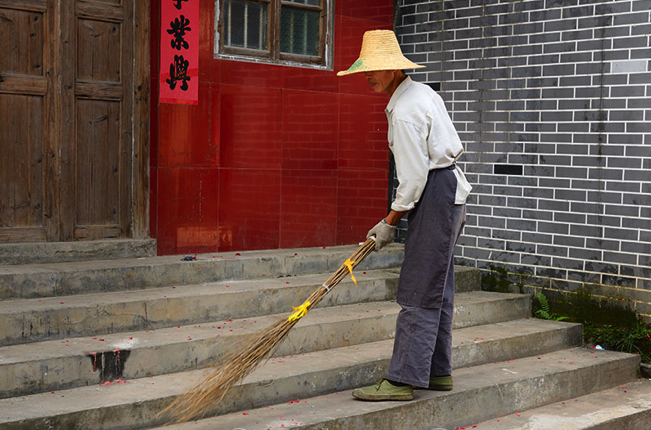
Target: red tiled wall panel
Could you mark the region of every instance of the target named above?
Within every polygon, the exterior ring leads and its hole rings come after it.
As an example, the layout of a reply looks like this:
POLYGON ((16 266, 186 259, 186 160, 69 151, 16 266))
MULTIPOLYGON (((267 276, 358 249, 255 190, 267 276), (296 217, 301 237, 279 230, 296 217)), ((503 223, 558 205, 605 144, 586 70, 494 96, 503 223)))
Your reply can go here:
POLYGON ((246 168, 273 169, 277 170, 281 168, 282 146, 282 90, 278 88, 256 87, 241 85, 221 84, 220 119, 220 167, 225 168, 246 168))
POLYGON ((387 210, 388 164, 385 108, 388 97, 372 93, 361 74, 338 78, 335 71, 347 68, 358 56, 363 32, 374 29, 390 29, 392 24, 393 0, 336 0, 334 71, 326 71, 214 59, 213 54, 214 2, 201 1, 199 100, 198 106, 158 104, 158 35, 159 5, 152 1, 152 31, 151 232, 158 240, 158 254, 190 253, 336 245, 360 242, 387 210))

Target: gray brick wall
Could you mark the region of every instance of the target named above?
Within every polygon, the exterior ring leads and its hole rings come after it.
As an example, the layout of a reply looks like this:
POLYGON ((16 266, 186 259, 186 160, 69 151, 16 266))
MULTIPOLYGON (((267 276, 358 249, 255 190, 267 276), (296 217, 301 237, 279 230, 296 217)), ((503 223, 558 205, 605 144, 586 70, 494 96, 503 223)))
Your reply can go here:
POLYGON ((468 203, 468 224, 457 248, 457 263, 484 269, 497 265, 528 275, 526 283, 536 288, 574 291, 590 283, 601 297, 621 297, 648 320, 651 312, 651 0, 464 0, 442 1, 397 0, 395 29, 407 57, 428 67, 411 72, 412 79, 438 86, 467 150, 460 162, 475 189, 468 203))

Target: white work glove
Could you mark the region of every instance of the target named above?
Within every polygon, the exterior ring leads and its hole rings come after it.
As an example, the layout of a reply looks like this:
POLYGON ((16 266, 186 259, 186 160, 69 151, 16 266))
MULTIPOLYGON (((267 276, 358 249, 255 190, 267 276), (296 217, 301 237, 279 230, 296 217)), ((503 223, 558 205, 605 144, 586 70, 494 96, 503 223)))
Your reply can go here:
POLYGON ((367 233, 367 238, 374 236, 376 241, 375 250, 378 251, 390 243, 394 241, 396 227, 389 224, 383 219, 367 233))

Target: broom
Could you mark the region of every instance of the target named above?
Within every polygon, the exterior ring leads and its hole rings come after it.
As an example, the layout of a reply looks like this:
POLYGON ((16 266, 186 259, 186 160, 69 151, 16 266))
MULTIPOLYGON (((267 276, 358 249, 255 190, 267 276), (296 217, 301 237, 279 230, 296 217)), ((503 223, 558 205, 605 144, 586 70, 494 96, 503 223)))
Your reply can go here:
POLYGON ((353 281, 357 283, 352 273, 353 269, 375 249, 375 238, 371 237, 366 240, 341 266, 323 285, 313 292, 305 302, 297 308, 293 308, 295 312, 288 317, 275 322, 253 338, 251 342, 239 351, 235 351, 227 355, 223 364, 217 368, 201 382, 184 394, 176 398, 169 406, 159 413, 159 417, 166 417, 170 421, 177 423, 186 422, 194 418, 203 416, 212 408, 229 395, 236 385, 240 381, 255 369, 260 362, 269 357, 274 349, 301 318, 306 315, 309 310, 315 306, 337 285, 350 273, 353 281))

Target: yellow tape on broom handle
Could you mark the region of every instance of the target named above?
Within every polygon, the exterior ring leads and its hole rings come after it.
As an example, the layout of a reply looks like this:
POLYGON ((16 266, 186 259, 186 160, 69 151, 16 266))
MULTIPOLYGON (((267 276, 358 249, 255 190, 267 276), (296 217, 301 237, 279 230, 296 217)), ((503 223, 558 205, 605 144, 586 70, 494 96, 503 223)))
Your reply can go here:
POLYGON ((303 304, 298 307, 293 307, 293 308, 296 312, 288 317, 288 321, 292 322, 290 321, 298 320, 307 314, 308 310, 308 308, 311 304, 309 300, 306 300, 303 304))
POLYGON ((347 259, 343 264, 347 267, 350 273, 352 281, 357 285, 357 282, 353 274, 353 267, 352 265, 356 262, 349 260, 351 259, 347 259))

